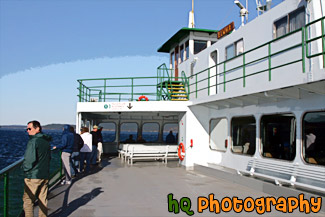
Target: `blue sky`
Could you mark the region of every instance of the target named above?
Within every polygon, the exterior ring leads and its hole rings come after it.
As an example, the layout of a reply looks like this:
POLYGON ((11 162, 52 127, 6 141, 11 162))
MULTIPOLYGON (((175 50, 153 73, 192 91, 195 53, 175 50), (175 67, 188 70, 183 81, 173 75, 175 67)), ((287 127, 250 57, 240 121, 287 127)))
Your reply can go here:
MULTIPOLYGON (((29 120, 38 119, 42 124, 59 123, 67 123, 74 124, 77 98, 77 79, 85 78, 137 76, 156 76, 156 67, 163 63, 168 63, 168 54, 157 53, 157 49, 167 40, 182 27, 188 27, 188 14, 191 9, 191 0, 49 0, 45 1, 37 0, 0 0, 0 125, 13 124, 26 124, 29 120)), ((234 20, 237 28, 240 24, 239 9, 234 5, 233 0, 196 0, 194 4, 196 28, 220 29, 234 20)), ((249 0, 250 20, 256 16, 255 5, 255 0, 249 0)), ((282 0, 275 0, 274 5, 282 0)))

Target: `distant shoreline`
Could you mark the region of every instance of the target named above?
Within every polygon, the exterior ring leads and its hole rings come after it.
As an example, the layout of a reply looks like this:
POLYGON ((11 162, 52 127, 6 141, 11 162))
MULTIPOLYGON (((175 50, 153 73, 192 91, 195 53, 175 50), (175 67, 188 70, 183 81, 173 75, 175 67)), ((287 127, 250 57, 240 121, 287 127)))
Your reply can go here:
MULTIPOLYGON (((43 129, 46 130, 62 130, 65 124, 50 124, 42 126, 43 129)), ((26 126, 24 125, 0 125, 0 129, 26 129, 26 126)), ((75 128, 75 125, 69 125, 71 126, 75 128)))

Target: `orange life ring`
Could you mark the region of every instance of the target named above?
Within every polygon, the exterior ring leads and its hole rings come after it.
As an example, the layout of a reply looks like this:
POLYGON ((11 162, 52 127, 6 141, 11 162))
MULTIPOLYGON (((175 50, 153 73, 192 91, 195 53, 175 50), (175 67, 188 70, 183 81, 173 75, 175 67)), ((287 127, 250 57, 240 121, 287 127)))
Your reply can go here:
POLYGON ((139 97, 138 100, 138 101, 142 101, 142 99, 145 99, 145 101, 149 101, 148 97, 147 97, 143 95, 139 97))
POLYGON ((180 143, 178 149, 178 156, 181 161, 183 161, 185 157, 185 147, 183 143, 180 143))

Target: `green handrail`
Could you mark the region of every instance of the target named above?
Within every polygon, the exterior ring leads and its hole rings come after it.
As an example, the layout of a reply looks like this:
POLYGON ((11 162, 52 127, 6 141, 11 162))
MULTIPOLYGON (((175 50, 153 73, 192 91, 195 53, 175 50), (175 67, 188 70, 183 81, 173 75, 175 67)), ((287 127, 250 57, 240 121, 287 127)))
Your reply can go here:
POLYGON ((161 77, 134 77, 112 78, 82 79, 78 80, 79 84, 78 90, 79 94, 78 93, 79 102, 91 102, 100 101, 104 102, 109 100, 116 101, 125 100, 121 98, 115 97, 117 98, 107 98, 108 96, 119 95, 130 96, 124 99, 130 101, 137 100, 139 96, 144 95, 153 96, 156 98, 151 98, 148 100, 161 100, 165 86, 166 81, 169 82, 169 80, 174 79, 171 77, 166 77, 166 73, 161 77))
MULTIPOLYGON (((23 179, 23 172, 21 168, 24 159, 22 158, 15 162, 0 171, 0 181, 3 181, 3 189, 0 191, 3 195, 3 211, 2 213, 4 217, 10 216, 10 202, 14 200, 15 197, 21 199, 23 191, 23 181, 18 179, 23 179), (12 189, 10 189, 10 183, 17 182, 19 183, 15 183, 14 190, 19 191, 18 196, 16 192, 11 194, 12 189), (19 184, 21 184, 21 189, 19 189, 19 184)), ((51 163, 51 173, 49 179, 49 187, 51 187, 58 182, 57 181, 61 179, 63 175, 62 172, 61 152, 57 150, 53 150, 50 155, 52 155, 50 165, 51 163), (59 165, 59 167, 55 169, 54 165, 59 165), (58 159, 60 163, 56 162, 58 159)), ((16 203, 14 208, 11 209, 16 211, 16 213, 14 216, 18 216, 22 213, 22 208, 18 208, 16 203)), ((23 202, 20 199, 19 202, 20 204, 23 202)), ((21 207, 22 205, 18 205, 21 207)))
POLYGON ((189 99, 189 91, 190 93, 189 86, 189 82, 185 72, 183 70, 181 73, 182 77, 181 78, 185 88, 188 90, 186 90, 187 96, 188 101, 189 99))
POLYGON ((279 68, 293 64, 297 63, 302 62, 302 72, 305 73, 305 58, 313 58, 322 55, 323 57, 323 66, 325 69, 325 26, 324 24, 325 16, 306 25, 300 29, 298 29, 287 34, 272 40, 247 51, 234 57, 219 63, 215 65, 198 72, 188 78, 195 78, 194 82, 189 85, 194 86, 194 90, 188 93, 189 95, 194 94, 197 99, 198 92, 208 89, 208 96, 210 93, 210 87, 216 87, 222 84, 224 92, 226 92, 226 84, 237 80, 242 79, 243 81, 243 87, 246 87, 246 78, 252 76, 256 75, 261 73, 268 72, 268 80, 271 81, 272 77, 272 71, 279 68), (272 57, 279 55, 292 50, 301 47, 302 51, 302 57, 298 59, 282 64, 273 67, 271 61, 272 57), (301 31, 301 42, 276 52, 271 52, 272 44, 299 32, 301 31), (307 28, 312 25, 317 23, 321 21, 322 29, 322 35, 317 37, 309 38, 307 28), (246 70, 247 66, 252 65, 264 60, 268 60, 268 64, 267 68, 248 74, 246 74, 246 70), (265 47, 267 47, 268 52, 267 55, 260 57, 249 62, 246 61, 247 54, 251 53, 255 51, 265 47), (308 45, 312 42, 319 39, 323 40, 322 41, 322 51, 314 54, 309 54, 309 50, 308 45), (240 69, 244 70, 241 76, 228 80, 226 78, 227 73, 240 69), (226 68, 227 64, 242 57, 242 64, 238 66, 231 68, 226 68), (223 76, 223 82, 216 83, 215 85, 210 85, 210 79, 217 76, 223 76), (217 68, 223 64, 223 71, 212 76, 209 73, 211 68, 217 68), (208 79, 208 87, 198 87, 200 83, 208 79), (198 75, 203 73, 208 73, 208 76, 200 76, 205 78, 198 80, 198 75))

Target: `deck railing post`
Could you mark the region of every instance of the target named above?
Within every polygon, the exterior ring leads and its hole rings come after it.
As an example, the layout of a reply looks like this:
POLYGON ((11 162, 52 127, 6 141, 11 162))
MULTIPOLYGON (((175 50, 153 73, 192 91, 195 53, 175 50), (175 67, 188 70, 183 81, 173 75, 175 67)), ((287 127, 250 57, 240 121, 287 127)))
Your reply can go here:
POLYGON ((305 72, 305 27, 302 27, 302 46, 301 44, 302 48, 302 70, 304 74, 305 72))
POLYGON ((322 45, 323 61, 323 68, 325 68, 325 39, 324 35, 325 33, 324 18, 321 20, 322 39, 322 45))
POLYGON ((208 97, 210 94, 210 67, 208 70, 208 97))
POLYGON ((197 84, 198 83, 197 80, 197 73, 196 75, 196 97, 197 99, 197 94, 198 90, 197 89, 198 89, 197 84))
POLYGON ((105 78, 104 83, 104 102, 106 102, 106 89, 107 81, 105 78))
POLYGON ((226 92, 226 60, 224 63, 224 68, 223 77, 224 83, 223 81, 224 85, 224 92, 226 92))
POLYGON ((133 101, 133 90, 134 92, 133 88, 135 88, 133 86, 134 78, 131 78, 131 101, 133 101))
POLYGON ((82 81, 79 81, 79 102, 81 102, 82 96, 81 97, 82 91, 82 81))
POLYGON ((245 65, 246 67, 245 62, 245 52, 243 55, 243 87, 247 86, 246 85, 246 68, 245 65))
POLYGON ((271 81, 271 43, 268 43, 268 63, 269 77, 269 81, 271 81))
MULTIPOLYGON (((64 176, 63 175, 62 170, 62 160, 59 161, 60 163, 59 167, 60 165, 60 177, 64 176)), ((61 159, 61 155, 62 153, 60 150, 59 155, 61 159)))
POLYGON ((8 210, 9 206, 9 173, 5 173, 4 176, 4 208, 3 212, 4 216, 5 217, 9 216, 9 208, 8 210))

